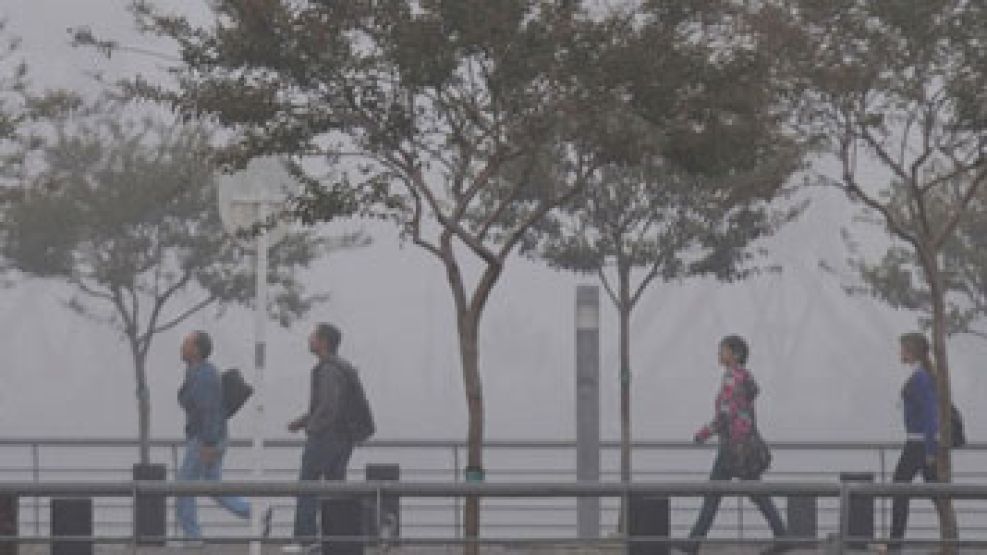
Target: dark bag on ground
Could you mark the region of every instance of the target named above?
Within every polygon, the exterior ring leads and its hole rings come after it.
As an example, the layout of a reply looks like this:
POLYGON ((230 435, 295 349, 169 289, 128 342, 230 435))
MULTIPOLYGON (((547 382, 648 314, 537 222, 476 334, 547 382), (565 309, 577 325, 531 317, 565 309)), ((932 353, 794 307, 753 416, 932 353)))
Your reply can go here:
POLYGON ((954 448, 959 448, 965 446, 967 442, 965 432, 963 419, 961 414, 955 405, 951 405, 951 446, 954 448))
POLYGON ((372 412, 362 384, 356 371, 351 369, 346 369, 342 372, 346 375, 349 386, 348 396, 346 396, 345 425, 351 439, 355 443, 361 443, 367 441, 376 431, 372 412))
POLYGON ((757 479, 770 467, 772 456, 769 447, 755 426, 745 438, 738 441, 730 440, 727 446, 728 465, 732 476, 744 479, 757 479))
POLYGON ((235 414, 246 402, 253 394, 254 388, 246 382, 241 372, 237 368, 232 368, 224 371, 221 375, 221 382, 223 406, 225 417, 229 418, 235 414))

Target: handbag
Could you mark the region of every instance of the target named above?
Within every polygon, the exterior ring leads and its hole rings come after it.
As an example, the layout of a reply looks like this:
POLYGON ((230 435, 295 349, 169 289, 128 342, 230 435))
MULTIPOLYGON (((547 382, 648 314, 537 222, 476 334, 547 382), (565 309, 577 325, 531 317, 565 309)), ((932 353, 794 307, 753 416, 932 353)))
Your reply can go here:
POLYGON ((241 372, 238 369, 232 368, 224 371, 221 375, 222 400, 225 419, 229 419, 240 409, 253 394, 254 388, 246 382, 241 372))
MULTIPOLYGON (((772 456, 769 448, 758 429, 753 411, 753 402, 758 392, 757 385, 748 373, 743 381, 743 387, 750 409, 751 427, 748 433, 736 438, 728 437, 727 445, 728 467, 732 475, 741 479, 758 479, 770 467, 772 456)), ((726 429, 730 428, 728 423, 726 429)))
POLYGON ((955 405, 951 405, 951 447, 956 448, 960 448, 965 446, 967 442, 964 426, 963 417, 955 405))
POLYGON ((744 438, 728 442, 728 466, 733 476, 743 479, 758 479, 770 466, 772 459, 770 449, 755 426, 744 438))

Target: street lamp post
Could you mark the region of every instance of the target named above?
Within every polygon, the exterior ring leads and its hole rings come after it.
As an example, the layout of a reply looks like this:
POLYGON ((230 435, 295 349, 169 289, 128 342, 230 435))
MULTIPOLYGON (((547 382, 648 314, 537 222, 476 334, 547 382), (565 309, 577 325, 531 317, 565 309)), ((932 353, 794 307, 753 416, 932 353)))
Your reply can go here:
MULTIPOLYGON (((233 174, 220 176, 217 182, 217 192, 219 200, 221 218, 228 233, 239 238, 245 230, 254 230, 255 267, 254 362, 254 399, 255 415, 252 448, 252 473, 255 480, 262 481, 264 468, 265 380, 264 372, 266 365, 266 333, 268 290, 267 274, 269 249, 283 237, 284 229, 280 225, 269 226, 271 217, 277 213, 290 191, 297 188, 296 182, 285 169, 282 161, 270 156, 252 160, 243 171, 233 174)), ((264 512, 258 506, 252 512, 252 535, 257 538, 261 533, 261 516, 264 512)), ((261 555, 261 546, 259 542, 253 540, 250 544, 250 555, 261 555)))

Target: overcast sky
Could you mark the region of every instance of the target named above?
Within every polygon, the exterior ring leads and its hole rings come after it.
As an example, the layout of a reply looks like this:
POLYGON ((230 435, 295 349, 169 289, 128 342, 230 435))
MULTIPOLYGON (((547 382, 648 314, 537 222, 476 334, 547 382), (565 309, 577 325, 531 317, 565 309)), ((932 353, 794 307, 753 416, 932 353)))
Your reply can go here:
MULTIPOLYGON (((840 276, 818 271, 821 258, 839 267, 845 255, 838 231, 855 211, 836 191, 816 190, 807 214, 769 242, 770 262, 782 265, 783 272, 728 286, 706 280, 652 287, 633 318, 634 434, 641 439, 687 439, 710 414, 719 371, 714 361, 717 339, 730 332, 746 335, 752 343, 751 366, 763 385, 758 417, 767 436, 776 439, 899 439, 902 433, 897 398, 907 371, 897 363, 896 336, 915 327, 916 315, 891 310, 870 299, 844 296, 840 276)), ((338 323, 345 332, 342 354, 359 366, 379 419, 379 438, 459 438, 465 435, 465 412, 449 291, 439 265, 412 245, 401 248, 392 228, 350 222, 325 230, 331 234, 364 226, 375 238, 375 246, 322 259, 305 280, 313 291, 328 291, 333 298, 293 330, 270 328, 268 434, 283 435, 283 423, 304 407, 310 358, 304 342, 312 321, 328 320, 338 323)), ((79 417, 86 418, 86 433, 116 437, 135 433, 134 382, 127 348, 112 331, 81 319, 62 306, 68 292, 58 284, 35 281, 0 290, 0 316, 4 324, 0 340, 0 436, 46 435, 69 436, 79 433, 79 417)), ((575 284, 594 281, 548 270, 536 262, 513 259, 496 289, 483 322, 481 356, 488 410, 488 438, 573 438, 575 284)), ((154 57, 122 54, 108 61, 91 51, 70 48, 66 28, 88 24, 100 35, 165 53, 169 45, 136 36, 123 0, 0 0, 0 13, 7 17, 10 31, 22 37, 33 80, 40 85, 88 89, 93 86, 87 72, 105 72, 112 77, 160 70, 154 57)), ((221 320, 207 311, 173 332, 157 338, 149 365, 153 402, 152 430, 156 437, 177 437, 182 430, 175 395, 182 370, 178 357, 179 336, 195 327, 212 331, 216 338, 216 361, 220 367, 239 366, 251 376, 252 322, 249 313, 234 310, 221 320)), ((961 337, 951 344, 956 395, 974 439, 987 425, 982 361, 987 359, 986 342, 961 337)), ((604 300, 602 389, 604 437, 617 437, 615 315, 604 300)), ((234 421, 234 434, 250 430, 247 417, 234 421)), ((872 245, 884 244, 880 231, 864 233, 872 245)))

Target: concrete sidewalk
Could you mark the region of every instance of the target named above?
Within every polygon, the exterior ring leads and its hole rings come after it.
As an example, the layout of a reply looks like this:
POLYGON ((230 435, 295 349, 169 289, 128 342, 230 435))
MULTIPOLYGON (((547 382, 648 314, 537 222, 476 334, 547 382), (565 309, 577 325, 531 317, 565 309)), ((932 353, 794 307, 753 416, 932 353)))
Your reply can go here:
MULTIPOLYGON (((98 555, 119 555, 135 553, 141 555, 247 555, 249 546, 240 544, 210 545, 195 548, 171 547, 140 547, 135 550, 127 545, 113 545, 97 546, 94 552, 98 555)), ((620 546, 581 547, 577 545, 529 546, 519 545, 485 546, 481 548, 481 555, 616 555, 624 553, 620 546)), ((457 555, 462 552, 459 546, 420 545, 418 546, 399 546, 384 550, 369 548, 365 551, 365 555, 457 555)), ((704 547, 700 553, 712 555, 758 555, 767 545, 741 545, 719 544, 704 547)), ((793 555, 825 555, 837 552, 823 547, 797 549, 787 552, 793 555)), ((51 551, 47 546, 33 545, 20 547, 20 555, 46 555, 51 551)), ((263 555, 281 555, 281 546, 276 545, 264 546, 263 555)), ((904 554, 925 554, 934 552, 928 548, 920 549, 916 548, 903 550, 904 554)), ((986 553, 983 549, 966 549, 959 552, 964 554, 986 553)), ((881 553, 875 549, 847 551, 845 553, 881 553)), ((680 553, 674 549, 671 553, 680 553)))

